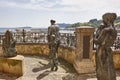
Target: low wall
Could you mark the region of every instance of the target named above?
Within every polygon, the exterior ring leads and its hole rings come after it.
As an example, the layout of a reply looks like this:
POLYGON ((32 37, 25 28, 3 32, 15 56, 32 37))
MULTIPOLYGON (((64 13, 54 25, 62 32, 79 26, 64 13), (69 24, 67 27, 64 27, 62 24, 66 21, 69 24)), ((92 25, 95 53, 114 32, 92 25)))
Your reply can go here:
MULTIPOLYGON (((16 46, 17 52, 18 54, 22 54, 25 55, 23 54, 36 55, 44 55, 48 56, 49 54, 49 49, 47 43, 42 44, 44 43, 35 43, 37 44, 33 43, 27 43, 29 44, 24 43, 26 44, 17 44, 16 46)), ((59 47, 58 56, 63 59, 72 64, 74 63, 75 55, 75 48, 73 47, 69 47, 60 45, 62 46, 59 47)), ((119 51, 115 51, 113 52, 113 56, 114 64, 116 69, 120 69, 120 51, 118 50, 119 51)), ((97 52, 93 50, 94 55, 93 55, 92 60, 94 63, 94 67, 95 65, 95 52, 97 52)), ((0 55, 2 55, 2 47, 0 44, 0 55)))
POLYGON ((74 63, 75 55, 76 57, 75 52, 75 48, 73 47, 60 46, 59 49, 58 56, 63 59, 72 64, 74 63))
MULTIPOLYGON (((24 43, 20 44, 17 44, 16 47, 17 53, 20 54, 27 55, 25 54, 34 55, 43 55, 48 56, 49 54, 49 48, 47 43, 28 43, 22 44, 24 43)), ((75 48, 73 47, 68 47, 60 45, 59 49, 58 50, 58 56, 63 59, 64 59, 70 63, 73 64, 75 57, 75 48)), ((0 44, 0 55, 4 55, 2 53, 2 47, 0 44)))
MULTIPOLYGON (((120 50, 115 50, 113 53, 113 58, 115 69, 120 69, 120 50)), ((94 61, 94 66, 96 66, 95 61, 95 57, 96 51, 94 50, 93 52, 94 54, 92 58, 93 63, 94 61)))
POLYGON ((18 44, 16 45, 16 49, 18 54, 25 54, 38 55, 49 55, 49 50, 48 45, 44 43, 45 44, 41 43, 26 43, 24 44, 18 44))

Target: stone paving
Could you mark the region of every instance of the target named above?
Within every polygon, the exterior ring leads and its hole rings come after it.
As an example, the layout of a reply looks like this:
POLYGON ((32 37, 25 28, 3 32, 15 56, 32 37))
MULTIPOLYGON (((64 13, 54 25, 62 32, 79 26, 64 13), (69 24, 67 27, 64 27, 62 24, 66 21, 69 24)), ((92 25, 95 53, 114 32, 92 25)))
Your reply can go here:
MULTIPOLYGON (((66 61, 60 60, 59 68, 58 71, 50 71, 50 67, 47 65, 49 62, 48 58, 47 57, 33 56, 25 56, 24 65, 25 63, 24 68, 25 66, 24 75, 20 77, 18 77, 12 76, 14 75, 0 73, 0 80, 88 80, 86 79, 91 80, 95 80, 93 79, 89 79, 91 78, 95 78, 96 74, 95 73, 89 74, 82 74, 78 75, 71 64, 67 63, 66 61)), ((117 76, 119 73, 120 72, 117 72, 117 76)))
MULTIPOLYGON (((90 79, 86 79, 89 80, 98 80, 96 78, 92 78, 90 79)), ((120 80, 120 77, 115 78, 118 80, 120 80)))

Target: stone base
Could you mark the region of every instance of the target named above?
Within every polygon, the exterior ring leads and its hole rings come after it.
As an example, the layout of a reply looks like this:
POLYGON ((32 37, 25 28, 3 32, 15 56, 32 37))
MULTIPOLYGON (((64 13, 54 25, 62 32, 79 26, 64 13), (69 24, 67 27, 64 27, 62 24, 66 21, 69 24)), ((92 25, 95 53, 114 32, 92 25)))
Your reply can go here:
POLYGON ((23 64, 24 60, 24 56, 20 55, 16 55, 18 56, 8 58, 2 57, 0 57, 0 72, 14 74, 12 75, 18 76, 18 77, 23 75, 24 71, 23 64))
MULTIPOLYGON (((97 78, 91 78, 89 79, 85 79, 88 80, 97 80, 97 78)), ((116 80, 120 80, 120 77, 116 77, 116 80)))
POLYGON ((81 61, 75 61, 74 64, 73 64, 76 70, 79 74, 86 73, 91 73, 95 72, 95 67, 93 62, 88 59, 84 59, 81 61))

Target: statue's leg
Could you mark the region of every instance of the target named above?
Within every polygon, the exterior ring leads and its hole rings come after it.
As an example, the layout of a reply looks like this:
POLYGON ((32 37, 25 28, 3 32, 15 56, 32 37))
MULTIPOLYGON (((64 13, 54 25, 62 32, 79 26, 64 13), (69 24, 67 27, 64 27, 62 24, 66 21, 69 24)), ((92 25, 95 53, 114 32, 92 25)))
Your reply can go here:
POLYGON ((111 48, 107 48, 108 60, 107 59, 108 67, 108 71, 107 69, 108 73, 108 77, 109 79, 107 80, 116 80, 116 74, 114 66, 113 57, 112 49, 111 48))
POLYGON ((51 60, 51 71, 55 70, 54 69, 54 62, 52 58, 51 60))
POLYGON ((96 59, 96 72, 98 80, 101 80, 102 74, 102 67, 101 54, 102 51, 100 47, 97 48, 96 59))
POLYGON ((58 66, 56 64, 55 66, 55 71, 57 71, 58 70, 58 66))
POLYGON ((110 48, 106 49, 105 50, 104 48, 105 52, 102 56, 103 57, 102 59, 100 55, 97 55, 104 50, 100 48, 97 50, 96 59, 96 68, 97 76, 98 80, 116 80, 116 77, 114 68, 113 59, 112 52, 110 48), (105 59, 104 60, 104 58, 105 58, 105 59))
POLYGON ((55 64, 55 71, 59 70, 58 69, 58 57, 56 52, 55 64))

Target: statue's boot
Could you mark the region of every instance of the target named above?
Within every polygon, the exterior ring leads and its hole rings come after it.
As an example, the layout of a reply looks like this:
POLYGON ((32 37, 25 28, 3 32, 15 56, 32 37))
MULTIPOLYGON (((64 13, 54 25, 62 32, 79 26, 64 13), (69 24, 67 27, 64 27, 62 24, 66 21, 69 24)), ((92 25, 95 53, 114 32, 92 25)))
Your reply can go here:
POLYGON ((54 70, 54 66, 52 66, 51 69, 52 72, 54 70))
POLYGON ((55 66, 55 71, 59 70, 58 69, 58 66, 55 66))

